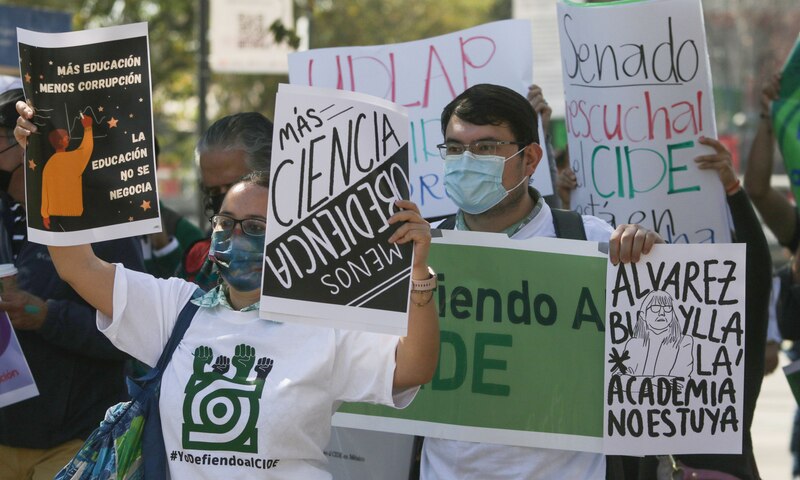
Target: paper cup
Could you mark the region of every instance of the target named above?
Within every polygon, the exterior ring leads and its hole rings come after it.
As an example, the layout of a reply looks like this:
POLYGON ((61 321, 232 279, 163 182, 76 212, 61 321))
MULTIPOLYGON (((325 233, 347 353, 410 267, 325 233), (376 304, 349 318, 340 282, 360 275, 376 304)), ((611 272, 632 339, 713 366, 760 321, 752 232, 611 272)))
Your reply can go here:
POLYGON ((9 291, 16 290, 17 286, 16 280, 16 276, 18 272, 16 268, 13 264, 0 264, 0 295, 4 294, 4 293, 9 291))

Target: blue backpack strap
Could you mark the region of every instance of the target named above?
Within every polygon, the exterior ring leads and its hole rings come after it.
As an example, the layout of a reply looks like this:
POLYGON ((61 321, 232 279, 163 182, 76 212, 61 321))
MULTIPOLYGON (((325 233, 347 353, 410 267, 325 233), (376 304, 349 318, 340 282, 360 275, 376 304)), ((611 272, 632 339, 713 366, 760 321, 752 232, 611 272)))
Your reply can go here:
POLYGON ((161 373, 170 361, 173 353, 179 344, 188 328, 199 306, 192 301, 205 293, 201 290, 197 289, 178 315, 175 325, 168 341, 164 348, 155 368, 161 373))
POLYGON ((179 314, 175 326, 156 366, 144 377, 152 376, 147 385, 143 389, 149 388, 153 390, 146 400, 149 404, 147 410, 142 436, 142 454, 145 479, 152 479, 167 478, 167 460, 158 404, 160 395, 160 382, 163 371, 169 363, 173 353, 182 339, 199 307, 199 306, 190 300, 200 297, 204 292, 198 288, 179 314))
POLYGON ((193 294, 191 298, 179 313, 176 323, 155 367, 151 368, 143 375, 134 379, 128 378, 127 380, 128 392, 131 398, 135 399, 143 389, 146 389, 149 383, 160 378, 161 373, 168 364, 174 351, 182 339, 191 322, 199 306, 191 301, 201 296, 206 292, 198 288, 193 294))

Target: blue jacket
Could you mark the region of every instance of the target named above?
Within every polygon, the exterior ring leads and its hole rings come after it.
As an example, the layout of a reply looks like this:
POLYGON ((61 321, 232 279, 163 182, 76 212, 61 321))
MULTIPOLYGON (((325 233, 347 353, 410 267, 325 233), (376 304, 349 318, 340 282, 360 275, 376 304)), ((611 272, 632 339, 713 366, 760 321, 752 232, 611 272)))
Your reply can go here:
MULTIPOLYGON (((32 242, 14 242, 19 287, 47 301, 48 311, 44 325, 37 331, 15 330, 40 392, 39 396, 0 409, 0 444, 17 447, 46 449, 76 438, 84 439, 98 426, 108 407, 127 398, 123 369, 127 356, 115 348, 96 328, 95 310, 82 300, 71 287, 59 278, 46 247, 32 242)), ((138 239, 128 238, 93 244, 94 252, 105 261, 122 263, 128 268, 145 271, 138 239)), ((4 221, 7 231, 20 231, 4 221)))

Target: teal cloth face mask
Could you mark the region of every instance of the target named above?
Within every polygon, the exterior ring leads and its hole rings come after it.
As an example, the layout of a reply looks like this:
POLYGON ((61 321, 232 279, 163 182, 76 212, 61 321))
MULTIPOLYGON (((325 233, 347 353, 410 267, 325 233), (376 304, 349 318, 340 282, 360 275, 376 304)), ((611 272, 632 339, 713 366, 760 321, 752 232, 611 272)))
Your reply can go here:
POLYGON ((526 181, 526 177, 510 190, 506 190, 502 183, 502 178, 505 162, 514 157, 524 150, 524 148, 508 158, 494 155, 476 155, 467 150, 460 155, 450 155, 445 157, 445 168, 444 183, 447 194, 460 209, 467 213, 475 215, 483 213, 496 205, 501 201, 513 190, 526 181))
POLYGON ((232 287, 241 292, 251 291, 261 287, 263 263, 263 252, 265 240, 265 236, 253 236, 245 234, 220 231, 212 232, 209 257, 216 265, 221 277, 232 287))

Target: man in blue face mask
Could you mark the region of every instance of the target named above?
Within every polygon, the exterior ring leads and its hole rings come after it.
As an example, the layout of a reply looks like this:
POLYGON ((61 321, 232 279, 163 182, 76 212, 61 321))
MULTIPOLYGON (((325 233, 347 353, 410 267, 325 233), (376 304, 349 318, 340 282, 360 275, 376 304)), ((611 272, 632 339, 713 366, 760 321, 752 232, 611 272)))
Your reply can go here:
MULTIPOLYGON (((444 142, 438 146, 444 162, 446 192, 459 208, 451 228, 485 232, 505 232, 510 238, 523 240, 535 237, 556 237, 553 212, 536 189, 529 187, 529 181, 539 165, 542 155, 537 132, 537 116, 526 98, 510 89, 496 85, 480 84, 467 89, 444 108, 441 119, 444 142)), ((606 477, 606 459, 601 454, 454 441, 434 438, 425 438, 421 463, 422 480, 446 478, 481 478, 594 479, 606 477)), ((614 229, 604 221, 591 215, 577 218, 588 241, 609 242, 609 255, 613 263, 638 261, 642 254, 648 253, 654 243, 664 243, 660 236, 637 225, 621 225, 614 229)))

